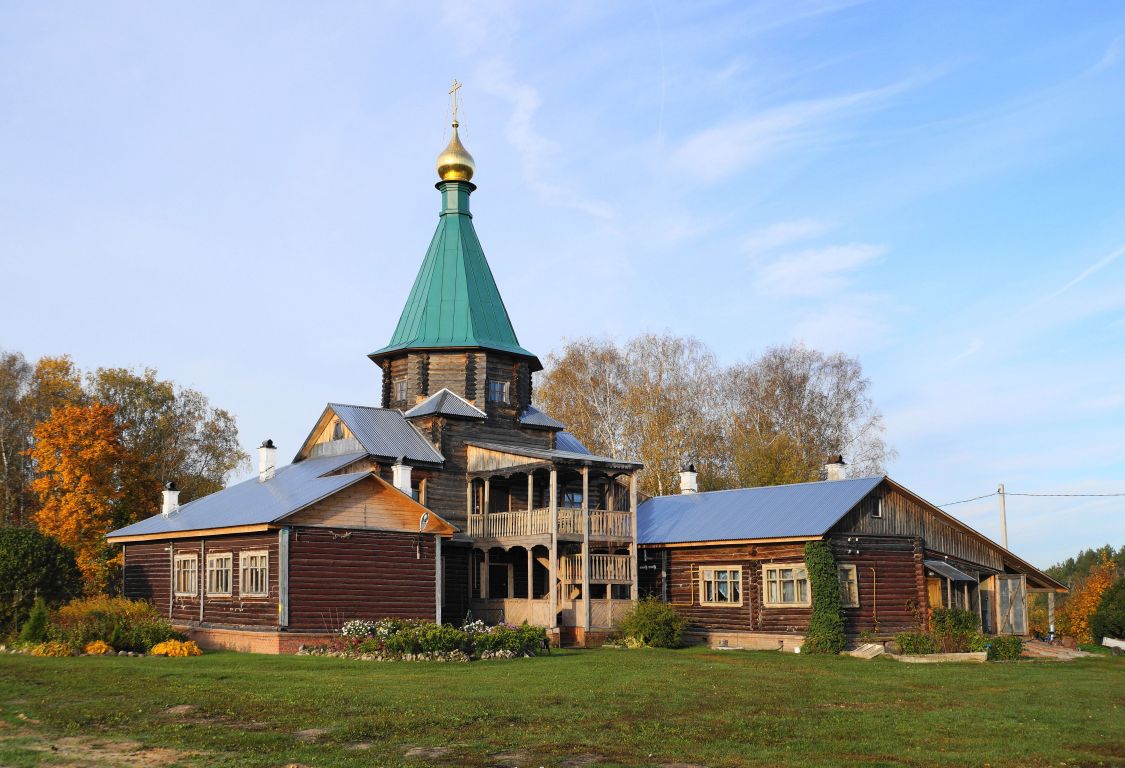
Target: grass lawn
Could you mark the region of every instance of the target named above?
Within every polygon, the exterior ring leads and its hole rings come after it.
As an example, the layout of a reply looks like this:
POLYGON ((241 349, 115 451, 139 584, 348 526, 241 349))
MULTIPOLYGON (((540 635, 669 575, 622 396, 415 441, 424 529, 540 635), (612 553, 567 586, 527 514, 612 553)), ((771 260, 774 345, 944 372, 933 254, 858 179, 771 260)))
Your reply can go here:
POLYGON ((1068 662, 908 665, 884 659, 817 658, 775 652, 618 650, 561 651, 544 658, 462 664, 361 662, 327 658, 214 653, 186 659, 108 657, 56 659, 0 655, 0 766, 68 765, 347 766, 396 765, 534 766, 949 765, 1031 766, 1125 765, 1125 658, 1101 657, 1068 662))

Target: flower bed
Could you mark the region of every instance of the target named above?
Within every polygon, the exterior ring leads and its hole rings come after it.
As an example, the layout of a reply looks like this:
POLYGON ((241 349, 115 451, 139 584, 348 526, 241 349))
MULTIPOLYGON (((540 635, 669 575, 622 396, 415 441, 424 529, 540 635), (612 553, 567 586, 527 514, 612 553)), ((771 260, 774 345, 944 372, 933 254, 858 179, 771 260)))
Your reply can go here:
POLYGON ((371 660, 447 661, 466 662, 472 659, 518 658, 538 655, 546 646, 546 631, 540 627, 504 624, 489 626, 480 621, 469 622, 461 628, 415 620, 383 619, 378 621, 354 620, 344 624, 337 639, 327 646, 301 646, 298 653, 302 655, 324 655, 371 660))
POLYGON ((181 644, 183 639, 150 603, 145 601, 105 597, 96 597, 72 601, 49 613, 45 605, 37 603, 20 634, 20 640, 11 647, 0 647, 3 651, 49 657, 111 655, 128 656, 142 656, 161 646, 173 648, 176 652, 168 655, 199 655, 198 648, 185 652, 178 646, 168 646, 168 642, 181 644))

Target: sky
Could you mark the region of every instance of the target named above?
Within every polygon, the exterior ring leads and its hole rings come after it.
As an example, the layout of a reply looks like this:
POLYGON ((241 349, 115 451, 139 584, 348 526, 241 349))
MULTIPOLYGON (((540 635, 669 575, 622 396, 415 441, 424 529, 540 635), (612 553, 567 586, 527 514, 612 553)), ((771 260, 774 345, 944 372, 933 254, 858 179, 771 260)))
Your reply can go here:
MULTIPOLYGON (((67 353, 83 368, 149 366, 234 413, 247 451, 267 437, 294 453, 328 401, 378 405, 380 373, 365 355, 388 342, 438 218, 434 160, 449 138, 447 89, 454 76, 462 83, 461 137, 477 161, 474 221, 522 345, 543 357, 570 338, 662 331, 697 336, 726 364, 743 361, 774 345, 797 342, 860 359, 897 456, 888 469, 894 479, 938 505, 992 492, 1125 494, 1125 8, 1117 3, 652 2, 642 3, 5 3, 0 13, 0 347, 34 357, 67 353)), ((1125 544, 1125 496, 1011 496, 1007 500, 1009 546, 1041 567, 1103 543, 1125 544)), ((1000 539, 995 496, 946 508, 985 535, 1000 539)))

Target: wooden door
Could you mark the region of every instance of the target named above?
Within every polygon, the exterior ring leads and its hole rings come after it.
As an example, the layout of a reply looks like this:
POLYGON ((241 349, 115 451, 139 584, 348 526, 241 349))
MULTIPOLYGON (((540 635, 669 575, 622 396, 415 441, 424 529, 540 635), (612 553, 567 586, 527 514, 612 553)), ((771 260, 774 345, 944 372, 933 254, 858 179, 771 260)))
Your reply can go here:
POLYGON ((1023 575, 997 576, 998 592, 999 634, 1027 635, 1026 589, 1023 575))
POLYGON ((943 592, 942 579, 935 577, 928 577, 926 581, 928 600, 928 606, 930 610, 943 607, 944 603, 943 598, 943 592))

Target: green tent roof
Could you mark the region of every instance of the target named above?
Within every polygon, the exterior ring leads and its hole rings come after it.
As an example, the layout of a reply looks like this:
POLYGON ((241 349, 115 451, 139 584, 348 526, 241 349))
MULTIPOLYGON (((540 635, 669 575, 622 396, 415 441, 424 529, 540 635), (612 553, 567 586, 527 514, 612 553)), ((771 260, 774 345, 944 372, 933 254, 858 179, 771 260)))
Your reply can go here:
POLYGON ((438 225, 390 342, 369 355, 375 361, 400 350, 469 347, 492 349, 530 358, 534 371, 543 367, 534 355, 520 346, 502 299, 473 226, 468 206, 468 195, 476 187, 467 181, 443 181, 437 185, 443 196, 443 208, 438 225))

